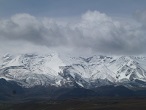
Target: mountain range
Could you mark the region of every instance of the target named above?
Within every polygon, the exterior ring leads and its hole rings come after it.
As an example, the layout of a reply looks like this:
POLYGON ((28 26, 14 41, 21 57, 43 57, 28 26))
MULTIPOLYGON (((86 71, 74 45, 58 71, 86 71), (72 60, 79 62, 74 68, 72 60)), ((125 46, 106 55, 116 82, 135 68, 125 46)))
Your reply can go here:
MULTIPOLYGON (((16 91, 20 94, 24 92, 24 87, 28 94, 28 91, 37 91, 41 94, 53 94, 48 90, 55 91, 55 93, 63 94, 57 97, 63 97, 64 90, 69 92, 64 94, 70 94, 73 90, 75 94, 76 93, 80 93, 79 91, 82 91, 81 93, 86 93, 84 91, 88 90, 87 94, 94 96, 96 91, 101 94, 107 95, 107 94, 111 93, 110 95, 116 91, 119 90, 118 92, 125 88, 126 91, 130 91, 129 94, 132 94, 131 89, 137 90, 146 88, 146 57, 126 56, 111 56, 95 55, 87 58, 83 57, 73 57, 68 55, 60 54, 54 52, 46 55, 32 54, 27 54, 13 55, 7 54, 3 56, 0 60, 0 86, 1 90, 0 94, 6 93, 10 90, 13 95, 16 91), (108 89, 112 89, 112 92, 106 92, 110 90, 108 89), (74 88, 81 88, 78 90, 74 89, 74 88), (39 92, 42 90, 44 92, 39 92)), ((34 95, 32 92, 30 96, 34 95)))
POLYGON ((86 58, 80 57, 72 57, 68 55, 61 55, 55 52, 47 55, 28 54, 14 55, 12 55, 8 54, 2 57, 0 61, 0 78, 2 78, 8 81, 12 81, 16 82, 21 86, 28 88, 33 87, 38 85, 45 86, 51 86, 62 87, 60 86, 68 87, 79 86, 85 88, 93 88, 102 86, 107 85, 123 85, 127 87, 146 87, 146 57, 124 56, 109 56, 95 55, 91 57, 86 58))

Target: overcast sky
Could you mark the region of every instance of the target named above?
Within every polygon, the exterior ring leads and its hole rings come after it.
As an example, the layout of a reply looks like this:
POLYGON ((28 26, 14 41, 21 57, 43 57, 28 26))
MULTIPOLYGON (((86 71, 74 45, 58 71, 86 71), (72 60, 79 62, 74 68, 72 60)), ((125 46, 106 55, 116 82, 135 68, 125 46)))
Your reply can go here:
POLYGON ((146 10, 145 6, 146 4, 146 0, 0 0, 0 51, 1 55, 7 53, 32 53, 36 52, 43 53, 48 53, 52 50, 68 53, 75 55, 91 55, 96 54, 125 55, 141 55, 146 54, 146 10))

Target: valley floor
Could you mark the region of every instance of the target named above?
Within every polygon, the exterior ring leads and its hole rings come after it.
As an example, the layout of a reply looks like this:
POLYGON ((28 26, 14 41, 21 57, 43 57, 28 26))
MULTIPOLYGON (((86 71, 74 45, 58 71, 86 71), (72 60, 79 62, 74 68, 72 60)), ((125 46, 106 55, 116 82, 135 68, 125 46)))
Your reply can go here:
POLYGON ((1 102, 0 105, 0 110, 146 110, 146 98, 113 98, 99 98, 97 99, 84 99, 80 100, 76 99, 60 101, 41 101, 33 102, 35 101, 29 102, 20 102, 15 103, 1 102))

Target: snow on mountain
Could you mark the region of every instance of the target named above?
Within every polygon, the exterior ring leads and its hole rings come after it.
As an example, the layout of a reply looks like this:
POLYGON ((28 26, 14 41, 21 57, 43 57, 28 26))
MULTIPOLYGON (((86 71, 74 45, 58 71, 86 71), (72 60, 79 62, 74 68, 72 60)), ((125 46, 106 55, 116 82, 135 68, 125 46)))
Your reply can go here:
POLYGON ((6 77, 6 79, 8 79, 15 80, 25 85, 26 86, 41 85, 45 85, 52 84, 52 82, 55 83, 55 80, 57 76, 58 78, 58 73, 60 70, 59 71, 59 66, 65 66, 65 65, 58 57, 58 55, 53 53, 54 54, 44 55, 46 56, 41 56, 33 54, 26 54, 22 55, 14 56, 7 55, 2 58, 3 63, 1 64, 0 71, 1 72, 0 76, 2 77, 6 77), (51 84, 50 82, 51 80, 51 84))
POLYGON ((3 78, 7 80, 12 80, 17 82, 21 85, 25 87, 32 87, 37 85, 50 86, 79 86, 87 88, 92 87, 96 87, 104 85, 119 84, 123 84, 127 83, 128 84, 135 83, 137 80, 142 82, 146 82, 146 57, 123 56, 114 56, 110 57, 101 55, 95 55, 91 57, 87 58, 79 57, 73 57, 66 55, 61 55, 57 53, 53 52, 53 53, 46 55, 31 54, 11 55, 8 54, 1 58, 0 63, 0 78, 3 78))
POLYGON ((130 56, 129 57, 127 56, 123 56, 119 58, 113 63, 113 64, 109 66, 109 69, 113 71, 116 75, 117 81, 122 81, 126 80, 131 81, 136 79, 146 81, 146 71, 145 68, 146 70, 145 66, 146 67, 145 63, 146 65, 146 60, 145 58, 141 58, 141 59, 137 57, 138 58, 130 56))

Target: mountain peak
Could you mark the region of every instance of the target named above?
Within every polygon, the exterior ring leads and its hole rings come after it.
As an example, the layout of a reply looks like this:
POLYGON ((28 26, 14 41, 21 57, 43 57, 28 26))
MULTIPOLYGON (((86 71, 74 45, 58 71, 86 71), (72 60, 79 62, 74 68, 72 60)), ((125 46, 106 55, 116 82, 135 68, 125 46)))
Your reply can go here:
POLYGON ((43 85, 47 86, 51 85, 56 86, 69 86, 78 85, 87 88, 94 86, 117 84, 128 84, 135 83, 135 80, 139 80, 143 82, 146 82, 146 62, 145 57, 122 56, 112 56, 112 57, 100 55, 95 55, 87 58, 81 57, 73 57, 66 55, 61 55, 55 52, 46 55, 32 54, 28 54, 12 55, 8 54, 3 57, 0 65, 0 78, 3 78, 7 80, 12 80, 17 82, 23 86, 28 87, 39 85, 43 85))

